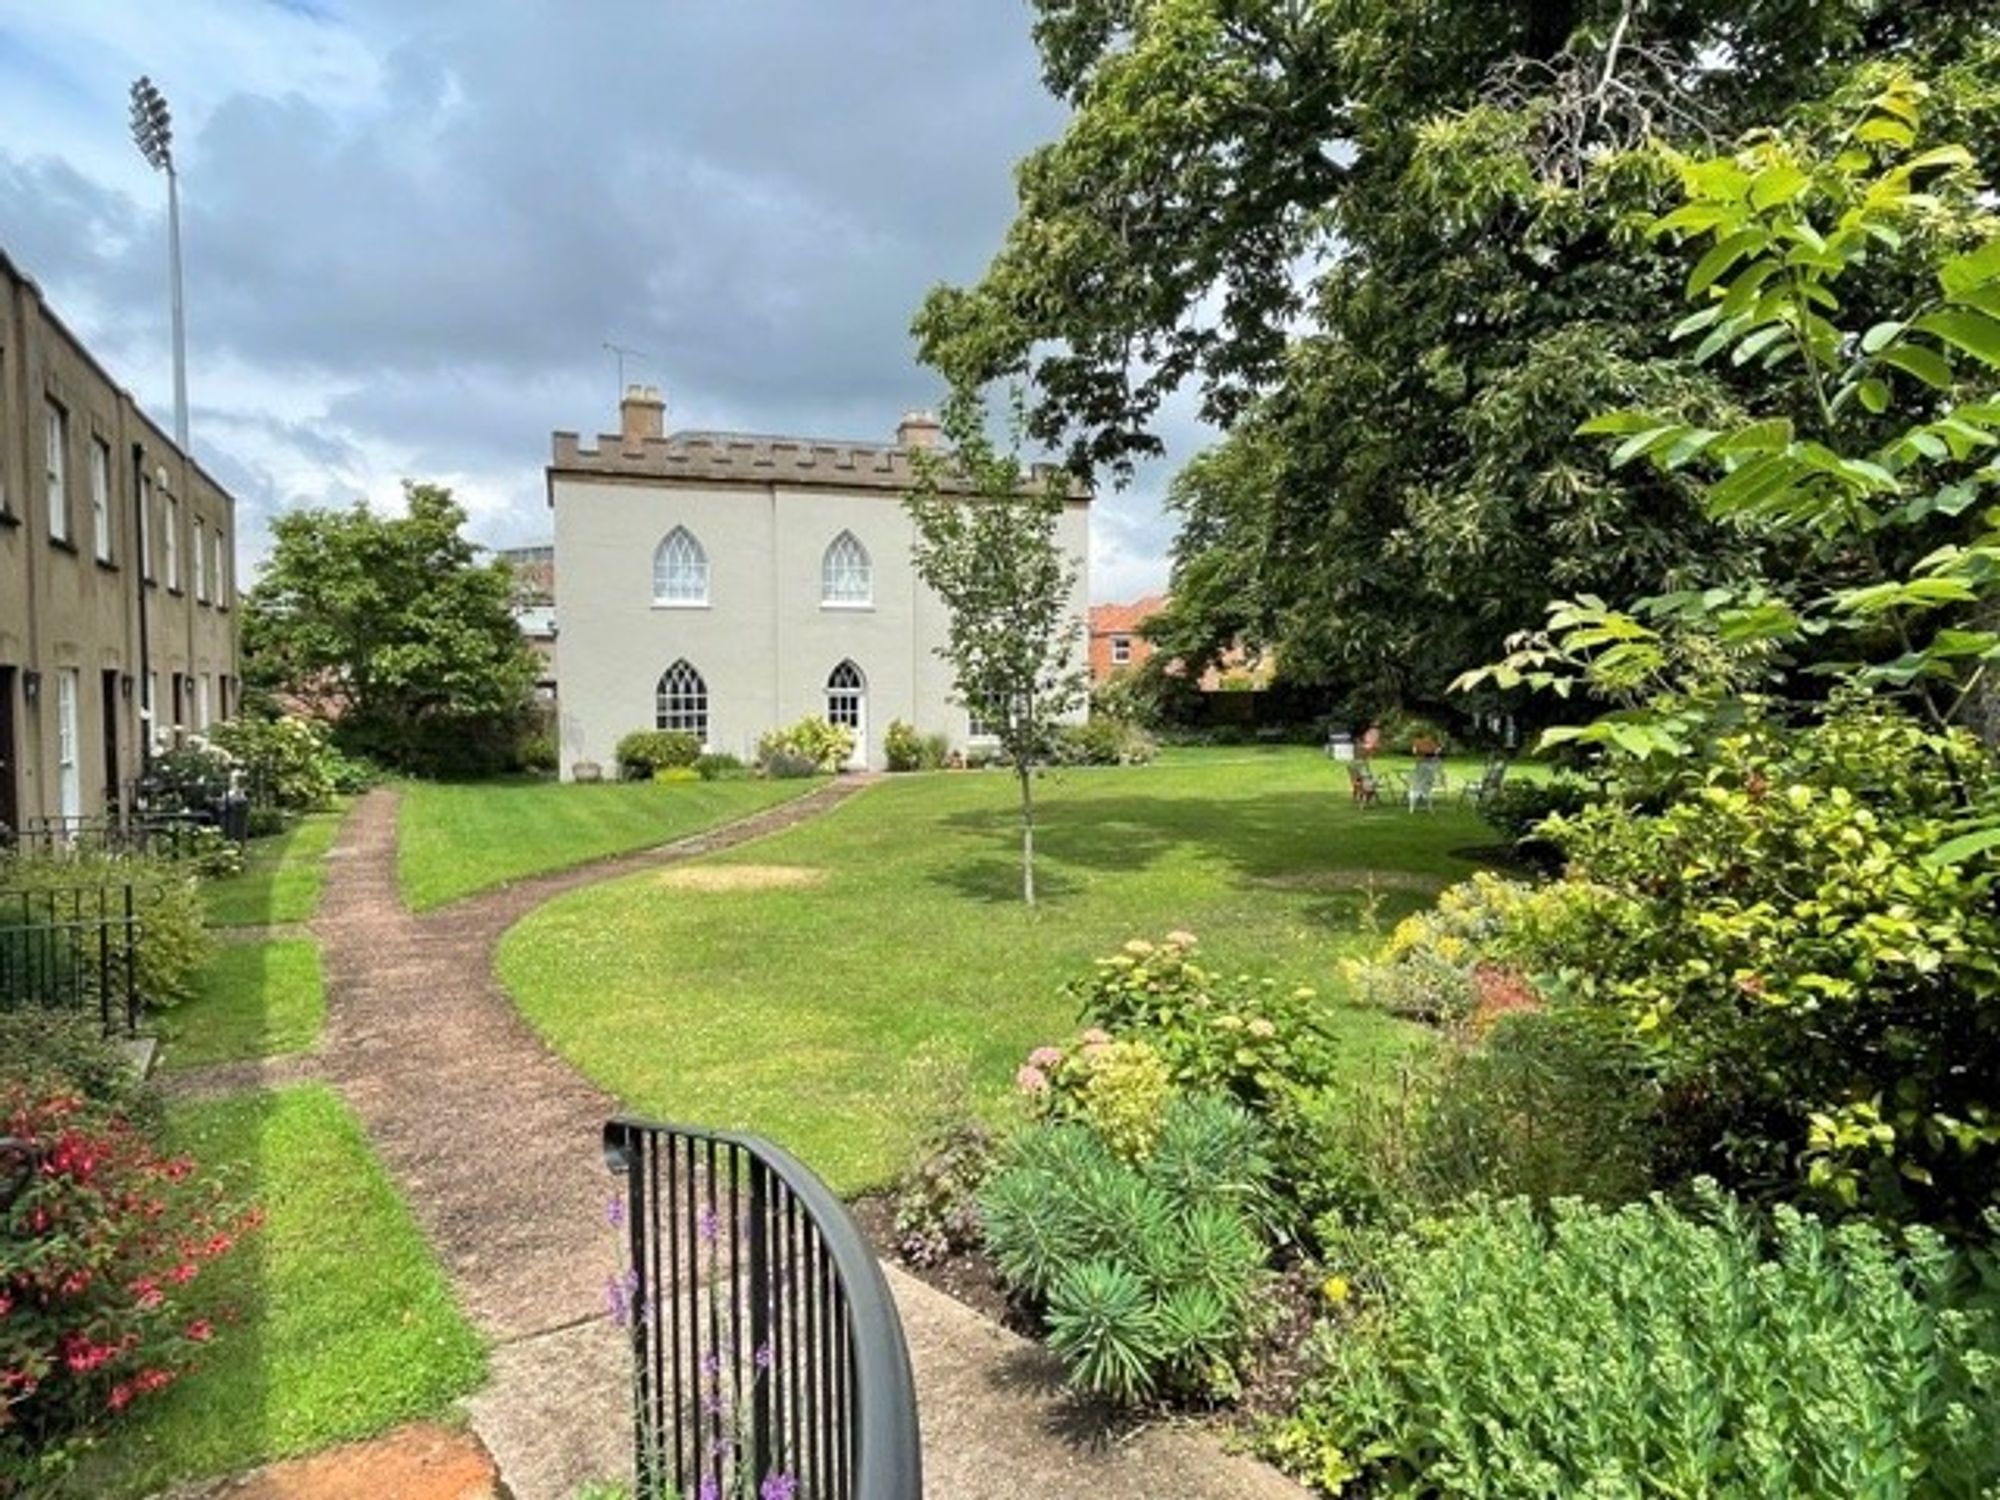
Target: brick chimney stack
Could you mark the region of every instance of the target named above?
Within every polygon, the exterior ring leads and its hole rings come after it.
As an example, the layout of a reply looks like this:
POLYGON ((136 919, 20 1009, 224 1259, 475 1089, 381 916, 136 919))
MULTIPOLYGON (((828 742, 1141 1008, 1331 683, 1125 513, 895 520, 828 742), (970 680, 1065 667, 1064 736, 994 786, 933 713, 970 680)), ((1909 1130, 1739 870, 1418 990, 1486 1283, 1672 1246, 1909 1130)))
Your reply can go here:
POLYGON ((941 427, 934 413, 927 410, 909 410, 904 413, 897 430, 897 444, 906 450, 934 450, 940 446, 941 427))
POLYGON ((635 385, 628 386, 620 404, 622 438, 626 448, 639 448, 647 439, 663 439, 665 404, 657 387, 635 385))

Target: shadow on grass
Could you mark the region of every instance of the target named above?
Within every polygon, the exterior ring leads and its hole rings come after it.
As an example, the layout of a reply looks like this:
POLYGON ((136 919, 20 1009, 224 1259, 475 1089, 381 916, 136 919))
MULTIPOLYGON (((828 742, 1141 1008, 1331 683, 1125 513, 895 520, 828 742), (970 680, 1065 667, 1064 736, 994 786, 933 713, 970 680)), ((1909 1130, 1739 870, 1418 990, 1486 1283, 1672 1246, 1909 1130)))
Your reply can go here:
MULTIPOLYGON (((1466 846, 1471 815, 1450 810, 1414 815, 1395 808, 1355 809, 1331 782, 1326 792, 1284 791, 1253 797, 1213 800, 1182 796, 1047 797, 1036 819, 1037 882, 1055 900, 1078 889, 1079 881, 1065 881, 1064 871, 1106 873, 1143 871, 1181 852, 1223 864, 1243 883, 1276 882, 1313 870, 1354 872, 1353 888, 1330 891, 1310 908, 1328 925, 1354 922, 1371 898, 1367 872, 1384 871, 1383 888, 1373 894, 1383 912, 1417 910, 1441 885, 1471 869, 1466 846), (1435 884, 1412 892, 1399 877, 1428 876, 1435 884)), ((998 873, 1004 862, 997 856, 985 862, 932 873, 932 881, 981 900, 1018 897, 1018 860, 1014 861, 1011 889, 998 873)), ((958 811, 939 820, 945 830, 1018 847, 1018 814, 1009 806, 958 811)))

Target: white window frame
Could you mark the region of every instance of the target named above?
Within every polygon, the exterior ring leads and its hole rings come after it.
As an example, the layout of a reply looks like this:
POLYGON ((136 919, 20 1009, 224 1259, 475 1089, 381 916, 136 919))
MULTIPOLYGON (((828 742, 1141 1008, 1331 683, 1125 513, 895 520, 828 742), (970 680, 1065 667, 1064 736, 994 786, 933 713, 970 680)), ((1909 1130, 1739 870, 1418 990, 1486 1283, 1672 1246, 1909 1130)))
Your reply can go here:
POLYGON ((213 567, 212 590, 217 609, 225 609, 229 607, 228 580, 224 531, 218 526, 212 531, 213 567))
POLYGON ((210 706, 210 680, 208 674, 203 673, 196 678, 195 720, 197 731, 206 732, 211 723, 210 706))
POLYGON ((853 660, 845 658, 831 671, 825 684, 826 718, 830 724, 851 729, 855 743, 848 763, 859 764, 865 760, 867 736, 867 677, 853 660))
POLYGON ((205 521, 198 515, 191 517, 191 551, 194 591, 197 602, 207 603, 209 599, 207 546, 205 521))
POLYGON ((113 556, 110 499, 111 450, 107 442, 93 435, 91 439, 89 473, 93 525, 94 555, 98 561, 110 562, 113 556))
POLYGON ((705 548, 687 527, 677 525, 662 538, 653 555, 653 605, 665 608, 704 608, 710 604, 710 563, 705 548))
POLYGON ((677 659, 657 679, 655 691, 656 729, 692 733, 705 747, 709 742, 709 690, 704 677, 685 657, 677 659))
POLYGON ((851 530, 842 530, 827 546, 822 559, 822 607, 836 609, 872 609, 872 559, 867 549, 851 530))
POLYGON ((1132 658, 1132 639, 1129 635, 1118 634, 1111 637, 1110 648, 1110 657, 1112 664, 1117 666, 1128 665, 1132 658))
POLYGON ((170 493, 162 492, 166 586, 169 590, 179 592, 181 585, 179 538, 180 507, 178 497, 170 493))
POLYGON ((45 473, 47 488, 47 508, 51 540, 69 542, 71 537, 66 477, 66 465, 68 432, 68 414, 65 408, 52 398, 48 398, 45 407, 45 473))
POLYGON ((154 577, 153 550, 152 546, 154 490, 150 476, 144 473, 142 469, 138 476, 139 496, 139 540, 141 575, 143 579, 150 582, 154 577))

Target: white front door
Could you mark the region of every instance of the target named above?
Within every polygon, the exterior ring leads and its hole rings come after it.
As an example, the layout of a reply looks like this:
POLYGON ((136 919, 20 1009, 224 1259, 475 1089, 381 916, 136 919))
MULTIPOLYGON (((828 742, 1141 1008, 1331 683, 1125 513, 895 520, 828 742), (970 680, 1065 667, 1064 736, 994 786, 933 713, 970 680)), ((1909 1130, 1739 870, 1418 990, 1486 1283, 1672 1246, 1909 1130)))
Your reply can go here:
POLYGON ((831 724, 849 729, 854 736, 854 747, 848 763, 850 767, 863 768, 867 763, 867 732, 865 698, 865 681, 859 669, 850 661, 843 661, 831 674, 827 683, 827 719, 831 724))
POLYGON ((79 677, 76 670, 62 668, 57 675, 58 777, 59 811, 63 818, 77 818, 81 816, 80 774, 78 740, 79 677))

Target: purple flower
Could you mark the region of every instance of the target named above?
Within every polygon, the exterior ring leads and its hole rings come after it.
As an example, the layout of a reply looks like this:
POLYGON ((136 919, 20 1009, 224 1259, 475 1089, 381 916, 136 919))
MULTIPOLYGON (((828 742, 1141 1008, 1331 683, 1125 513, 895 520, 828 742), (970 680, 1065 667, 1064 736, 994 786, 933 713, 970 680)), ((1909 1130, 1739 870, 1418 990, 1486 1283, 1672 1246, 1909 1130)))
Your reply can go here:
POLYGON ((714 1208, 703 1208, 697 1217, 697 1233, 703 1242, 710 1245, 716 1244, 719 1234, 719 1220, 714 1208))
POLYGON ((768 1371, 772 1365, 773 1355, 771 1344, 767 1341, 758 1345, 754 1351, 753 1358, 756 1369, 760 1371, 768 1371))
POLYGON ((625 1205, 622 1196, 614 1194, 607 1202, 605 1216, 607 1225, 614 1229, 621 1227, 625 1221, 625 1205))
POLYGON ((774 1471, 766 1476, 759 1488, 759 1500, 795 1500, 798 1486, 797 1478, 783 1471, 774 1471))
POLYGON ((721 1500, 720 1482, 712 1476, 706 1476, 701 1480, 698 1490, 698 1500, 721 1500))
POLYGON ((607 1303, 612 1321, 619 1327, 629 1327, 632 1316, 632 1296, 637 1291, 638 1280, 636 1272, 628 1271, 621 1276, 607 1278, 606 1287, 607 1303))

